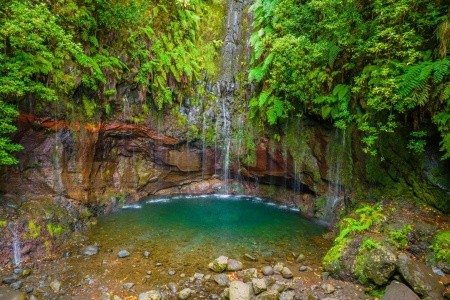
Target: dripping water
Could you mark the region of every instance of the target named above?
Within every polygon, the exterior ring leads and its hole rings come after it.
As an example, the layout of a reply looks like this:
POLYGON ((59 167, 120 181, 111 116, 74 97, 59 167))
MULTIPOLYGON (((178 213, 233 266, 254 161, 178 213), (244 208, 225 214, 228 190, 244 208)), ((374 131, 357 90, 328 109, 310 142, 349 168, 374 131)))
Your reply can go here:
MULTIPOLYGON (((346 137, 345 130, 337 130, 334 137, 333 142, 338 144, 337 149, 340 151, 335 151, 331 157, 332 160, 333 158, 333 162, 330 166, 329 173, 329 190, 330 192, 328 196, 326 205, 324 209, 323 220, 328 223, 332 223, 336 216, 336 209, 341 202, 344 198, 344 189, 342 183, 342 168, 344 164, 345 155, 346 137)), ((330 143, 331 146, 334 143, 330 143)))
POLYGON ((14 264, 15 266, 19 266, 21 263, 21 256, 20 249, 21 251, 21 246, 18 234, 17 233, 16 227, 14 222, 9 222, 8 224, 8 228, 10 231, 12 235, 13 241, 12 239, 13 245, 13 256, 14 264))
POLYGON ((225 192, 228 193, 228 185, 230 177, 230 157, 232 138, 230 133, 232 124, 231 117, 233 113, 232 108, 234 104, 234 99, 235 93, 239 88, 236 83, 236 75, 238 74, 240 66, 240 57, 242 48, 241 41, 241 22, 242 16, 245 10, 245 1, 233 0, 229 0, 227 6, 227 17, 226 30, 222 52, 221 73, 218 81, 216 85, 217 105, 220 111, 219 117, 216 124, 216 129, 220 128, 219 134, 220 138, 221 161, 223 169, 222 174, 225 185, 225 192))

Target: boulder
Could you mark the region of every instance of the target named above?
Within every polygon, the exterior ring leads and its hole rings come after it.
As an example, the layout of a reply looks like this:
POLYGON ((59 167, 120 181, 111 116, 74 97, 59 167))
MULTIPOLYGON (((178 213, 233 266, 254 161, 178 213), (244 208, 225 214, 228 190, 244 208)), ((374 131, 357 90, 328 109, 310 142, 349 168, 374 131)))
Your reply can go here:
POLYGON ((358 256, 356 260, 355 270, 355 274, 362 283, 366 283, 367 280, 371 281, 378 285, 384 285, 389 282, 389 280, 396 271, 397 257, 395 253, 387 247, 381 244, 378 245, 376 248, 367 249, 362 246, 358 252, 358 256))
POLYGON ((223 271, 227 268, 228 261, 228 257, 224 256, 217 257, 214 261, 209 264, 209 268, 215 272, 219 273, 223 271))
POLYGON ((139 294, 138 300, 161 300, 162 298, 161 294, 159 291, 153 290, 152 290, 139 294))
POLYGON ((192 290, 190 288, 186 288, 182 290, 177 294, 179 300, 184 300, 188 299, 191 295, 192 294, 192 290))
POLYGON ((410 258, 405 254, 401 254, 398 258, 398 267, 400 273, 406 281, 413 289, 416 293, 424 297, 430 297, 431 299, 438 300, 443 299, 444 286, 440 283, 439 278, 432 270, 430 267, 419 261, 415 261, 410 258))
POLYGON ((264 278, 258 279, 260 278, 253 278, 252 281, 253 290, 256 295, 257 295, 267 290, 267 284, 265 279, 264 278))
POLYGON ((233 281, 230 283, 229 292, 229 299, 232 300, 250 300, 251 296, 250 286, 245 283, 241 281, 233 281))
POLYGON ((383 300, 400 300, 398 299, 407 300, 420 300, 420 299, 409 287, 402 283, 394 280, 388 286, 385 291, 384 295, 383 300))
POLYGON ((243 266, 243 265, 240 261, 233 259, 228 259, 226 270, 229 271, 237 271, 242 270, 243 266))

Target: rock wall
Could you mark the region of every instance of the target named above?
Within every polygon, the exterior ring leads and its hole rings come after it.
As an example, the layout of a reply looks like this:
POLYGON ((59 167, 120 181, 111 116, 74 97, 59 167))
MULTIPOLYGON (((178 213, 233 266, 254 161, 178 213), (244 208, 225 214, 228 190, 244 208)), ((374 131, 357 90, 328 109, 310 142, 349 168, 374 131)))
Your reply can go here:
MULTIPOLYGON (((126 197, 130 201, 135 201, 148 195, 158 194, 167 189, 179 188, 194 183, 210 179, 214 175, 218 178, 223 169, 221 151, 208 147, 203 148, 159 133, 155 130, 144 126, 114 122, 102 124, 72 124, 46 118, 38 118, 28 115, 21 115, 18 124, 19 130, 13 139, 25 147, 18 155, 19 165, 12 167, 3 167, 1 174, 0 191, 4 194, 20 195, 63 196, 87 205, 98 206, 114 198, 126 197)), ((310 134, 316 137, 304 143, 307 150, 301 165, 305 166, 300 182, 295 183, 295 166, 293 156, 285 151, 282 143, 276 143, 266 138, 260 138, 257 145, 255 165, 250 166, 240 165, 235 161, 230 167, 231 173, 245 181, 272 184, 287 188, 293 188, 295 184, 301 185, 299 192, 311 194, 323 193, 327 190, 328 178, 326 150, 329 139, 326 131, 319 129, 310 134), (308 169, 308 165, 317 170, 308 169)), ((190 192, 215 192, 210 189, 200 188, 190 192)))
POLYGON ((25 147, 18 155, 19 166, 4 168, 1 174, 0 192, 18 195, 44 195, 51 196, 58 195, 67 197, 89 205, 97 205, 113 198, 130 197, 132 201, 169 187, 180 186, 193 181, 201 180, 203 176, 210 176, 213 172, 216 158, 208 149, 200 150, 174 138, 163 135, 147 127, 113 122, 106 124, 73 124, 47 119, 40 119, 24 114, 19 120, 19 129, 14 140, 25 147))

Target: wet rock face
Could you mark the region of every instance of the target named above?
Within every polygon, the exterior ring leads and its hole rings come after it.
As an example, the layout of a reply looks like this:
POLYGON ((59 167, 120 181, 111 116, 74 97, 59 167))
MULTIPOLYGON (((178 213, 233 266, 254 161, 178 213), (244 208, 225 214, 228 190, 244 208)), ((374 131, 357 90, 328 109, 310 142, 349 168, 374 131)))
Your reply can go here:
MULTIPOLYGON (((172 137, 161 134, 147 126, 127 124, 116 121, 104 124, 82 124, 70 125, 66 122, 23 115, 20 119, 19 128, 15 140, 25 147, 18 155, 20 163, 18 167, 10 168, 1 173, 0 192, 22 195, 27 194, 52 196, 61 195, 88 205, 95 199, 98 206, 107 208, 116 199, 137 200, 148 195, 174 193, 209 193, 218 191, 219 184, 215 182, 200 182, 216 173, 221 174, 222 154, 209 148, 204 148, 200 145, 189 145, 172 137)), ((328 188, 327 170, 321 167, 326 165, 326 157, 321 157, 327 137, 310 139, 320 142, 319 146, 306 143, 310 149, 302 162, 294 162, 292 155, 283 150, 284 145, 262 138, 258 142, 256 152, 256 162, 254 166, 240 166, 234 161, 230 163, 230 171, 252 180, 259 177, 258 182, 294 188, 299 183, 303 192, 324 191, 328 188), (300 182, 295 183, 296 164, 315 166, 316 175, 306 169, 300 182)), ((297 192, 291 197, 286 196, 284 202, 307 208, 306 213, 312 216, 314 199, 305 198, 297 192)), ((319 131, 310 134, 315 137, 325 134, 319 131)), ((264 190, 257 187, 249 193, 257 193, 264 190)))
POLYGON ((0 192, 22 195, 26 194, 55 196, 53 195, 63 195, 86 204, 95 199, 99 202, 109 202, 112 196, 118 198, 128 195, 134 200, 170 187, 182 186, 199 180, 203 176, 212 174, 208 172, 215 163, 215 154, 203 155, 202 150, 194 147, 188 147, 177 139, 163 135, 145 126, 126 124, 115 122, 107 124, 86 124, 69 127, 65 122, 46 119, 37 119, 31 116, 23 116, 19 125, 16 141, 25 147, 18 155, 20 166, 1 173, 0 192))

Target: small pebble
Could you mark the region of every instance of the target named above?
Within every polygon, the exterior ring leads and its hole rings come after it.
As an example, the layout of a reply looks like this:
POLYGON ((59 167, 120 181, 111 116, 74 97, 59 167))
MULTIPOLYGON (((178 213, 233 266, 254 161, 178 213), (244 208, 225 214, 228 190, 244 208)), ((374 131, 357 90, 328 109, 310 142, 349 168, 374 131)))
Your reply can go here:
POLYGON ((10 284, 15 282, 18 281, 18 277, 16 276, 8 276, 10 277, 6 277, 2 279, 2 283, 6 284, 10 284))
POLYGON ((176 271, 175 270, 171 270, 167 273, 172 276, 176 274, 176 271))
POLYGON ((161 262, 157 262, 156 265, 158 267, 162 266, 163 264, 161 262))
POLYGON ((176 285, 174 282, 170 282, 168 285, 169 288, 172 293, 176 293, 178 289, 177 283, 176 285))
POLYGON ((274 271, 272 267, 270 266, 264 266, 262 270, 262 272, 265 276, 269 276, 273 275, 274 271))
POLYGON ((299 271, 304 272, 308 270, 307 266, 301 266, 299 269, 299 271))
POLYGON ((56 293, 58 293, 60 291, 61 287, 61 283, 60 281, 55 279, 56 280, 53 280, 50 284, 51 289, 56 293))
POLYGON ((253 256, 247 253, 245 253, 244 258, 251 261, 258 261, 256 260, 258 259, 253 256))
POLYGON ((131 289, 135 284, 131 282, 127 283, 124 283, 123 285, 124 289, 128 290, 132 290, 131 289))
POLYGON ((126 250, 122 250, 118 252, 117 256, 120 258, 125 258, 130 256, 130 253, 126 250))
POLYGON ((322 284, 321 287, 323 289, 324 293, 329 294, 333 293, 336 289, 333 285, 326 283, 324 284, 322 284))
POLYGON ((21 287, 22 289, 23 283, 22 281, 17 281, 15 282, 11 284, 10 283, 10 288, 13 290, 19 290, 21 287))
POLYGON ((305 260, 305 255, 303 254, 299 254, 297 258, 296 257, 296 262, 303 262, 301 261, 305 260))

